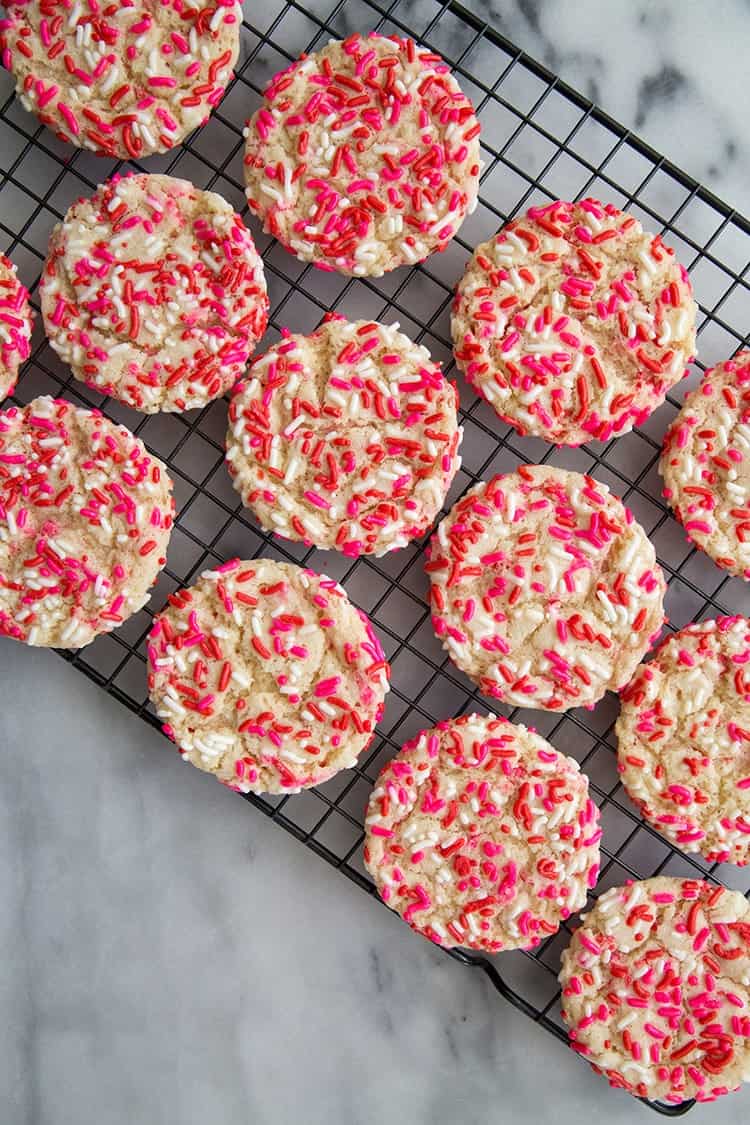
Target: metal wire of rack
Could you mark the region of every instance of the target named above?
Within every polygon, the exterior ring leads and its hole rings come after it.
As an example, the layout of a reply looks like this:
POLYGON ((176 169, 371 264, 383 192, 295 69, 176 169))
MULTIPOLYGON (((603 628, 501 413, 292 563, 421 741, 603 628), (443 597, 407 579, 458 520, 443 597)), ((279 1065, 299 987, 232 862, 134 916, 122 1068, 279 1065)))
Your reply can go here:
MULTIPOLYGON (((455 0, 269 0, 261 7, 248 4, 236 77, 208 124, 177 150, 130 167, 182 176, 243 208, 242 127, 271 75, 301 53, 358 30, 412 35, 448 60, 482 121, 483 172, 479 206, 446 251, 417 267, 374 280, 351 280, 304 266, 253 226, 264 260, 272 305, 267 344, 278 338, 281 326, 309 332, 330 307, 348 316, 397 321, 455 376, 450 350, 449 311, 453 288, 473 247, 512 216, 537 202, 592 194, 635 212, 649 230, 661 231, 691 273, 699 306, 699 363, 661 409, 633 434, 573 450, 556 450, 537 440, 518 438, 458 377, 464 430, 463 463, 445 507, 475 482, 523 463, 548 463, 589 473, 623 496, 651 537, 669 582, 666 606, 673 628, 719 613, 750 613, 750 585, 729 577, 690 545, 662 502, 656 466, 663 432, 703 368, 741 348, 750 314, 750 223, 455 0)), ((446 657, 431 629, 421 542, 379 559, 351 559, 275 539, 259 529, 240 505, 222 463, 226 410, 222 401, 190 415, 141 416, 77 383, 47 345, 37 319, 33 351, 15 395, 23 403, 42 393, 63 394, 127 424, 170 468, 179 513, 166 566, 148 606, 118 630, 77 653, 60 654, 149 724, 159 727, 146 695, 145 642, 153 613, 178 586, 191 583, 201 570, 238 553, 245 558, 261 554, 302 563, 337 578, 373 620, 393 669, 392 688, 376 738, 357 766, 317 789, 282 798, 247 796, 248 800, 366 891, 375 891, 360 859, 365 800, 381 766, 419 729, 451 715, 492 707, 446 657)), ((50 229, 72 201, 126 165, 68 147, 36 123, 14 99, 9 75, 0 77, 0 246, 14 259, 34 301, 50 229)), ((750 896, 750 874, 678 853, 641 820, 616 779, 613 728, 617 702, 610 696, 592 712, 577 710, 561 715, 501 708, 508 715, 537 727, 558 749, 575 757, 587 772, 604 827, 600 889, 661 873, 713 878, 750 896)), ((451 956, 486 973, 499 992, 546 1030, 564 1040, 556 976, 560 952, 570 939, 568 925, 531 953, 506 953, 491 959, 456 949, 451 956)), ((678 1116, 692 1107, 647 1103, 663 1114, 678 1116)))

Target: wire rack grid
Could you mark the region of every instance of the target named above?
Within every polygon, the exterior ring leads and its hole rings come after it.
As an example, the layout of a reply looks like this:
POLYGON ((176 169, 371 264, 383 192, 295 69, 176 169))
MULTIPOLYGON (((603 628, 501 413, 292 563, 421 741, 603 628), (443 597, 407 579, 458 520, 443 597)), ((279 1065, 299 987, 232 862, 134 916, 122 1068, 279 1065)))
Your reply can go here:
MULTIPOLYGON (((264 346, 277 339, 282 326, 310 332, 330 307, 348 316, 399 322, 404 331, 426 345, 460 386, 464 460, 445 507, 476 482, 522 463, 548 463, 592 474, 623 497, 652 538, 669 583, 666 602, 671 628, 725 612, 750 613, 750 584, 729 577, 690 545, 662 502, 656 465, 663 433, 702 369, 741 348, 750 314, 750 223, 454 0, 309 0, 246 5, 236 78, 208 124, 172 153, 131 165, 135 170, 164 171, 217 191, 243 211, 242 128, 270 76, 304 51, 359 30, 411 35, 446 58, 478 110, 484 165, 479 206, 444 253, 376 280, 345 278, 305 266, 253 226, 265 263, 272 315, 264 346), (616 440, 562 451, 516 435, 456 376, 450 350, 449 312, 452 292, 472 248, 514 215, 536 203, 590 194, 626 207, 673 246, 691 274, 699 306, 699 364, 644 426, 616 440)), ((33 351, 15 396, 23 403, 41 393, 63 394, 127 424, 170 467, 178 513, 167 564, 148 606, 116 632, 65 658, 151 725, 159 726, 146 696, 145 641, 152 617, 173 590, 227 557, 266 555, 309 565, 342 581, 353 600, 371 615, 393 669, 392 688, 376 738, 357 766, 317 789, 282 798, 248 796, 251 802, 366 891, 374 891, 361 859, 363 809, 379 768, 418 730, 446 717, 492 706, 450 662, 431 631, 422 542, 378 559, 350 559, 278 540, 261 531, 240 505, 222 462, 227 407, 222 401, 186 415, 141 416, 75 382, 46 343, 37 318, 33 351)), ((68 147, 36 123, 14 99, 9 75, 0 76, 0 247, 14 259, 34 301, 50 230, 71 202, 126 165, 68 147)), ((750 895, 750 874, 679 854, 641 820, 616 779, 613 726, 617 702, 610 696, 593 711, 558 713, 500 709, 537 729, 584 767, 603 818, 603 866, 598 889, 660 873, 709 877, 750 895)), ((483 970, 503 995, 544 1028, 564 1040, 556 975, 570 926, 530 953, 506 953, 494 958, 453 950, 456 959, 483 970)), ((690 1104, 652 1107, 671 1116, 686 1112, 690 1104)))

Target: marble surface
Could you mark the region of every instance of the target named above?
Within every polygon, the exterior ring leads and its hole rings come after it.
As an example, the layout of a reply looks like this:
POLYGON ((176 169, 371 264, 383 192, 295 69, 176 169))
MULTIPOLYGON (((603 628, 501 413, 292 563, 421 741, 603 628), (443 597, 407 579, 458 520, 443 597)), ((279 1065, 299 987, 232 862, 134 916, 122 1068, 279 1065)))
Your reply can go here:
POLYGON ((608 3, 597 0, 515 0, 510 4, 491 0, 468 0, 467 6, 484 17, 501 32, 582 92, 741 212, 750 213, 750 139, 747 132, 745 76, 738 62, 738 45, 748 41, 748 4, 743 0, 633 0, 629 3, 608 3))
MULTIPOLYGON (((563 1047, 502 1001, 478 974, 447 959, 245 803, 181 762, 165 741, 52 654, 34 651, 0 641, 0 933, 0 1121, 9 1125, 277 1125, 378 1125, 395 1117, 413 1125, 528 1121, 566 1125, 585 1115, 616 1124, 658 1120, 631 1099, 611 1091, 563 1047)), ((738 47, 746 37, 747 4, 735 0, 611 4, 528 0, 495 6, 470 0, 471 6, 745 211, 750 195, 750 147, 737 103, 742 75, 738 47)), ((748 1091, 692 1113, 694 1125, 744 1125, 750 1104, 748 1091)), ((399 16, 427 22, 423 0, 405 0, 399 16)))
MULTIPOLYGON (((658 1120, 627 1095, 612 1092, 566 1049, 499 998, 477 971, 455 964, 213 779, 183 764, 161 736, 145 727, 53 654, 7 644, 0 644, 0 707, 3 753, 0 759, 0 1122, 15 1125, 379 1125, 392 1120, 417 1125, 487 1125, 492 1122, 574 1123, 583 1115, 615 1125, 658 1120)), ((747 1091, 690 1113, 694 1125, 746 1125, 749 1100, 747 1091)))

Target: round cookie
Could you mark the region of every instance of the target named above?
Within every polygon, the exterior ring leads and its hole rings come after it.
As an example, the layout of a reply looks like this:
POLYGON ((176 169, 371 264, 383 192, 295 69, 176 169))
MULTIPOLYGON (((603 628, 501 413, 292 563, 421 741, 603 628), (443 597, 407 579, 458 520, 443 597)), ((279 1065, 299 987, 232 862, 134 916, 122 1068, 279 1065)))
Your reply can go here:
POLYGON ((172 483, 164 467, 126 427, 117 425, 100 414, 45 395, 22 407, 9 407, 0 413, 0 633, 31 645, 79 649, 100 634, 114 629, 144 605, 164 563, 173 521, 172 483))
POLYGON ((262 526, 288 538, 342 551, 346 555, 381 554, 406 545, 433 525, 460 463, 456 392, 424 347, 417 346, 393 326, 331 316, 311 336, 284 334, 280 342, 253 363, 246 382, 238 384, 230 404, 226 462, 235 486, 262 526))
POLYGON ((695 305, 688 275, 659 237, 643 231, 637 218, 591 198, 575 203, 555 202, 529 211, 500 230, 495 237, 477 247, 458 286, 453 306, 452 329, 456 361, 469 381, 503 419, 523 435, 533 435, 555 444, 578 445, 593 439, 605 441, 643 422, 682 376, 695 351, 695 305))
POLYGON ((650 662, 641 666, 628 686, 621 693, 622 708, 616 726, 618 741, 618 766, 624 786, 646 820, 676 846, 687 852, 700 852, 707 860, 745 865, 750 861, 750 679, 743 668, 750 658, 750 622, 743 617, 722 617, 692 625, 665 639, 650 662))
POLYGON ((301 260, 312 262, 321 268, 355 276, 378 276, 399 266, 412 265, 446 246, 476 204, 480 172, 479 125, 472 106, 439 56, 417 47, 412 40, 372 33, 331 42, 314 54, 305 56, 274 77, 265 92, 263 105, 246 125, 245 172, 249 208, 263 220, 265 228, 301 260))
POLYGON ((520 466, 517 471, 480 483, 465 494, 438 527, 430 542, 427 569, 431 582, 432 621, 436 632, 454 663, 472 679, 485 694, 510 705, 555 710, 594 704, 607 692, 625 685, 662 626, 665 582, 651 543, 628 509, 599 482, 581 474, 547 466, 520 466))
POLYGON ((0 253, 0 400, 11 394, 16 385, 19 367, 30 356, 30 343, 32 328, 32 312, 29 302, 29 293, 17 278, 15 265, 4 255, 0 253))
POLYGON ((17 94, 24 107, 62 139, 105 156, 140 159, 152 153, 166 152, 204 122, 222 97, 238 55, 242 11, 237 0, 215 0, 204 7, 179 0, 124 0, 107 5, 73 4, 68 0, 11 0, 0 23, 0 59, 15 76, 17 94))
POLYGON ((534 731, 501 718, 471 714, 422 732, 383 768, 369 801, 366 816, 365 861, 381 896, 414 929, 443 947, 461 946, 494 952, 535 946, 558 929, 562 921, 585 904, 588 888, 595 886, 599 865, 599 811, 588 794, 588 780, 574 760, 559 753, 534 731))
POLYGON ((661 876, 614 888, 602 894, 592 911, 584 916, 562 958, 561 978, 563 1014, 573 1048, 614 1086, 642 1098, 674 1104, 693 1099, 707 1102, 736 1089, 750 1077, 750 905, 742 894, 701 881, 661 876))
POLYGON ((267 324, 268 301, 262 264, 250 233, 228 203, 219 195, 197 189, 187 181, 155 174, 116 177, 99 187, 93 197, 76 201, 53 231, 40 285, 42 312, 51 346, 71 367, 77 379, 141 412, 180 411, 202 407, 233 387, 267 324))
POLYGON ((746 579, 750 578, 750 351, 741 351, 731 359, 707 371, 697 389, 687 396, 682 408, 665 435, 660 470, 665 482, 664 495, 693 542, 722 568, 746 579))
POLYGON ((263 559, 248 561, 233 559, 215 570, 204 572, 194 587, 178 590, 154 622, 148 645, 150 695, 167 735, 177 743, 181 757, 242 793, 289 793, 323 783, 341 770, 353 766, 373 736, 389 686, 389 667, 368 618, 350 603, 343 589, 333 580, 296 566, 263 559))

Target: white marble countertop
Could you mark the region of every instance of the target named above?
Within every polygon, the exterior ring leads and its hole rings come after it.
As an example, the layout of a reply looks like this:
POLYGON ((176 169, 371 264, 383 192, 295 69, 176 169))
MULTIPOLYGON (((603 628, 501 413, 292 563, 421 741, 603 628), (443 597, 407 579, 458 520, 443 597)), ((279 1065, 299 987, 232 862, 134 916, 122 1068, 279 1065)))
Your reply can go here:
MULTIPOLYGON (((379 1125, 392 1119, 419 1125, 469 1125, 496 1121, 568 1124, 584 1116, 614 1124, 658 1120, 632 1099, 612 1092, 566 1049, 501 1000, 481 977, 442 955, 244 802, 180 761, 168 744, 54 655, 0 643, 0 862, 2 955, 0 967, 0 1121, 9 1125, 264 1125, 379 1125)), ((750 209, 750 145, 740 101, 748 6, 741 0, 662 0, 630 4, 520 0, 514 4, 465 0, 509 35, 742 210, 750 209)), ((748 1091, 691 1113, 690 1123, 745 1124, 750 1106, 748 1091)))
POLYGON ((746 99, 745 77, 737 61, 737 47, 748 40, 748 8, 744 0, 635 0, 629 3, 603 3, 596 0, 520 0, 507 4, 492 0, 467 0, 466 6, 483 15, 498 30, 575 87, 746 216, 750 210, 750 141, 742 106, 746 99))

